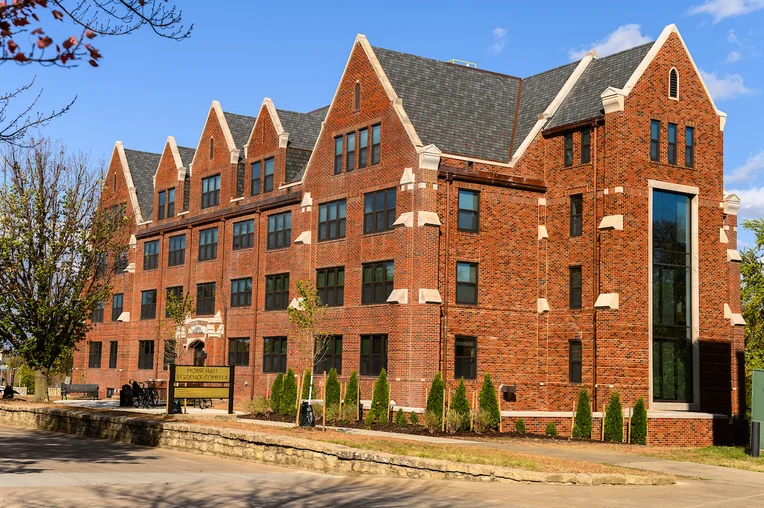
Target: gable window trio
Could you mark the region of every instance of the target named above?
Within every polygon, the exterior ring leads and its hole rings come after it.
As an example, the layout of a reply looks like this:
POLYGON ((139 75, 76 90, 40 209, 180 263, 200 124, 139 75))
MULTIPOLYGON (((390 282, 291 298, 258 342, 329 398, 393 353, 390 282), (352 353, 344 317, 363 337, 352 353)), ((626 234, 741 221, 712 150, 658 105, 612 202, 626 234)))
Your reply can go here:
POLYGON ((345 172, 352 172, 357 168, 362 169, 368 166, 373 166, 379 164, 381 160, 381 124, 375 124, 370 127, 364 127, 356 131, 334 137, 334 165, 333 170, 335 175, 341 174, 343 170, 343 162, 345 163, 345 172), (356 139, 359 145, 356 148, 356 139), (343 158, 343 146, 345 153, 343 158))
MULTIPOLYGON (((679 156, 677 149, 679 145, 678 136, 679 126, 674 123, 668 123, 666 133, 666 163, 673 165, 679 165, 679 156)), ((688 168, 695 168, 695 151, 696 137, 695 128, 690 126, 685 126, 684 131, 684 166, 688 168)), ((650 124, 650 160, 654 162, 661 162, 661 149, 660 145, 661 129, 661 121, 653 119, 650 124)))

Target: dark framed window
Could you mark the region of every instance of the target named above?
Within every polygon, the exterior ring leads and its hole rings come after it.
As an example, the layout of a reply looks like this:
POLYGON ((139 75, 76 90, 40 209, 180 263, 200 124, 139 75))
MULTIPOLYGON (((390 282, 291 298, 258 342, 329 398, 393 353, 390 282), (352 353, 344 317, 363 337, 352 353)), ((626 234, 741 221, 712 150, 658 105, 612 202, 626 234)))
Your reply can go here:
POLYGON ((319 206, 318 241, 332 240, 345 237, 346 223, 346 200, 344 199, 318 205, 319 206))
POLYGON ((382 232, 392 229, 392 226, 396 219, 396 188, 383 190, 364 194, 364 234, 368 234, 382 232))
POLYGON ((454 371, 455 379, 476 379, 477 375, 477 338, 466 336, 455 336, 454 365, 454 371))
POLYGON ((209 143, 209 159, 211 160, 213 159, 214 151, 214 142, 213 138, 210 138, 209 143))
POLYGON ((580 340, 571 340, 569 343, 569 382, 574 383, 582 383, 582 344, 580 340))
POLYGON ((580 154, 581 164, 589 163, 591 159, 591 129, 587 128, 581 131, 581 152, 580 154))
POLYGON ((123 248, 116 254, 114 264, 114 269, 117 274, 124 272, 128 265, 128 248, 123 248))
POLYGON ((252 248, 254 244, 254 222, 253 218, 248 220, 234 223, 233 228, 233 244, 232 246, 233 250, 238 250, 252 248))
POLYGON ((672 68, 670 71, 669 82, 669 97, 674 99, 678 99, 678 74, 677 70, 672 68))
POLYGON ((183 265, 185 261, 186 235, 182 233, 181 235, 171 236, 169 239, 168 266, 174 266, 183 265))
POLYGON ((368 146, 369 142, 368 135, 368 128, 358 130, 359 142, 359 148, 358 165, 359 169, 364 168, 368 165, 368 146))
POLYGON ((677 162, 676 146, 677 124, 668 123, 668 137, 667 156, 667 160, 669 164, 676 164, 677 162))
POLYGON ((210 282, 208 283, 201 283, 197 284, 196 313, 198 315, 215 315, 215 304, 216 282, 210 282))
POLYGON ((283 212, 268 216, 267 246, 267 250, 289 247, 291 243, 291 212, 283 212))
POLYGON ((336 175, 342 173, 343 153, 343 136, 338 136, 334 138, 334 174, 336 175))
POLYGON ((166 217, 169 218, 173 217, 175 214, 175 188, 171 188, 167 190, 167 208, 166 217))
POLYGON ((478 264, 467 262, 456 262, 456 303, 461 304, 476 305, 478 301, 478 264))
POLYGON ((349 172, 354 170, 355 168, 356 135, 353 131, 353 133, 348 133, 346 137, 347 144, 346 161, 346 171, 349 172))
POLYGON ((289 274, 285 273, 266 276, 265 301, 265 310, 286 310, 289 304, 289 274))
POLYGON ((385 261, 372 263, 362 265, 363 272, 362 277, 362 304, 378 304, 385 303, 394 288, 394 265, 393 261, 385 261))
POLYGON ((97 253, 95 260, 95 278, 100 278, 105 277, 108 266, 108 261, 106 253, 97 253))
POLYGON ((153 369, 154 365, 154 340, 139 340, 138 365, 138 369, 144 370, 148 370, 153 369))
POLYGON ((344 267, 333 267, 331 268, 323 268, 317 270, 317 281, 316 286, 319 298, 322 305, 333 306, 344 306, 344 267))
POLYGON ((388 334, 374 334, 372 335, 361 335, 360 368, 360 375, 373 376, 379 375, 382 369, 387 370, 388 334))
POLYGON ((156 289, 142 291, 141 298, 141 319, 156 319, 156 313, 157 293, 156 289))
POLYGON ((165 190, 158 193, 158 204, 157 217, 159 221, 165 218, 166 194, 165 190))
POLYGON ((660 130, 661 122, 657 120, 651 120, 650 139, 650 157, 651 161, 660 162, 660 130))
POLYGON ((228 361, 228 365, 243 366, 249 366, 250 340, 249 338, 229 338, 228 361))
POLYGON ((360 82, 356 82, 355 86, 354 95, 354 112, 358 112, 360 110, 361 98, 361 86, 360 82))
POLYGON ((103 322, 104 318, 104 314, 105 302, 101 301, 96 304, 96 305, 92 312, 91 317, 91 322, 103 322))
POLYGON ((110 341, 109 356, 108 369, 117 369, 118 351, 118 341, 110 341))
POLYGON ((258 161, 251 164, 251 196, 259 195, 261 191, 261 162, 258 161))
POLYGON ((159 245, 159 240, 155 240, 144 243, 144 248, 143 269, 146 270, 158 269, 159 245))
POLYGON ((112 298, 112 315, 111 320, 116 322, 123 311, 124 296, 122 292, 118 294, 114 294, 112 298))
POLYGON ((572 166, 573 162, 573 133, 568 132, 564 136, 564 166, 568 167, 572 166))
POLYGON ((317 341, 315 350, 316 354, 314 361, 314 373, 318 373, 329 372, 333 367, 340 376, 342 372, 342 335, 327 336, 323 341, 317 341))
POLYGON ((166 287, 165 314, 166 319, 171 317, 169 310, 169 303, 171 298, 176 300, 184 297, 183 290, 183 286, 175 286, 171 287, 166 287))
POLYGON ((570 237, 578 237, 582 235, 582 219, 583 197, 582 193, 570 196, 570 237))
POLYGON ((378 125, 373 125, 371 129, 372 133, 371 165, 375 165, 380 163, 381 151, 381 125, 377 124, 378 125))
POLYGON ((219 174, 202 179, 202 198, 201 207, 202 209, 219 205, 220 201, 220 175, 219 174))
POLYGON ((216 259, 217 255, 218 239, 218 227, 214 227, 199 231, 199 237, 198 260, 201 261, 216 259))
POLYGON ((460 231, 479 232, 479 214, 480 192, 463 189, 459 189, 458 196, 458 228, 460 231))
POLYGON ((569 269, 569 309, 582 309, 582 266, 571 266, 569 269))
POLYGON ((274 158, 269 158, 264 161, 264 173, 263 188, 263 192, 269 192, 273 191, 274 187, 274 158))
POLYGON ((287 348, 287 337, 283 336, 278 336, 274 337, 264 337, 263 358, 263 373, 282 373, 286 372, 287 348))
POLYGON ((231 307, 241 307, 250 306, 252 301, 252 278, 245 278, 235 279, 231 280, 231 307))
POLYGON ((99 369, 101 368, 102 346, 102 342, 98 341, 94 341, 89 343, 89 349, 88 368, 99 369))
POLYGON ((695 156, 695 150, 694 127, 685 127, 685 166, 690 168, 694 168, 695 156))
POLYGON ((245 163, 241 162, 237 164, 236 181, 236 197, 243 197, 244 193, 245 171, 245 163))

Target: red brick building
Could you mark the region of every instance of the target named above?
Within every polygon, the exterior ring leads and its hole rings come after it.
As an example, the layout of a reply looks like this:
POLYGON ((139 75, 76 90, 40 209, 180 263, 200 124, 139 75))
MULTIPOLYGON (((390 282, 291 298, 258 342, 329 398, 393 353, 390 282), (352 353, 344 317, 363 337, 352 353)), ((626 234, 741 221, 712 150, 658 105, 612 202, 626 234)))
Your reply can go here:
POLYGON ((442 371, 452 386, 463 376, 471 393, 487 372, 502 389, 501 407, 506 425, 521 417, 537 432, 553 419, 562 433, 569 432, 577 392, 586 386, 598 412, 615 389, 628 409, 641 396, 649 406, 651 444, 700 444, 729 439, 742 408, 743 331, 740 310, 736 217, 739 200, 723 191, 723 133, 726 115, 717 109, 676 27, 671 24, 655 42, 601 58, 592 52, 581 60, 530 77, 520 78, 372 47, 363 35, 357 38, 330 106, 306 114, 280 110, 267 98, 251 117, 226 113, 213 101, 196 148, 179 147, 170 136, 159 154, 132 151, 115 144, 102 206, 123 205, 132 220, 126 269, 115 276, 114 297, 76 354, 74 379, 117 387, 129 379, 167 378, 162 352, 169 328, 164 317, 167 291, 190 292, 197 306, 184 334, 185 362, 237 363, 236 393, 243 398, 263 394, 277 371, 310 365, 310 345, 300 344, 288 322, 286 308, 296 298, 295 281, 309 280, 316 284, 328 308, 326 331, 336 335, 322 365, 335 365, 344 379, 358 369, 363 399, 369 399, 375 374, 385 366, 397 406, 421 409, 434 372, 442 371))

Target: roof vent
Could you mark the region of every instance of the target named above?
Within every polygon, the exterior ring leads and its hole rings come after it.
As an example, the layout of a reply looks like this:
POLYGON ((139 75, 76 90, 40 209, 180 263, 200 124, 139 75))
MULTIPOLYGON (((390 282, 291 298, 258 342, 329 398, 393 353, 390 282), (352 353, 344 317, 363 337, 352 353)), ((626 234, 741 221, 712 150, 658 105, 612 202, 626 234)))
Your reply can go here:
POLYGON ((477 69, 477 67, 476 63, 463 60, 459 59, 451 59, 446 62, 449 63, 466 67, 471 68, 477 69))

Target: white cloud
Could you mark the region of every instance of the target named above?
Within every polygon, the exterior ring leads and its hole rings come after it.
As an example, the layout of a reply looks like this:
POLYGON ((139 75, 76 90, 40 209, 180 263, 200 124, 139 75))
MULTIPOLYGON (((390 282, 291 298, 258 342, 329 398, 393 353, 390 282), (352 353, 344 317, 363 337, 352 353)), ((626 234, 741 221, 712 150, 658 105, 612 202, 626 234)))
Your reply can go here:
POLYGON ((734 29, 730 29, 728 33, 727 40, 729 43, 736 44, 740 46, 742 46, 736 34, 734 29))
MULTIPOLYGON (((764 187, 753 187, 748 189, 732 189, 725 191, 737 195, 741 201, 739 212, 739 218, 764 218, 764 187)), ((740 219, 739 223, 743 221, 740 219)))
POLYGON ((573 61, 581 59, 591 50, 595 50, 600 58, 602 57, 640 45, 651 41, 652 38, 641 33, 641 26, 636 24, 628 24, 621 26, 601 40, 595 42, 588 47, 581 47, 577 49, 570 49, 568 53, 570 60, 573 61))
POLYGON ((749 156, 743 165, 733 169, 725 175, 725 183, 746 182, 757 176, 764 177, 764 150, 761 150, 756 154, 749 156))
POLYGON ((739 52, 735 51, 733 51, 729 53, 724 62, 727 63, 733 63, 738 61, 742 58, 739 52))
POLYGON ((747 14, 764 8, 764 0, 706 0, 703 4, 691 7, 689 11, 690 14, 707 14, 713 17, 713 22, 716 23, 726 18, 747 14))
POLYGON ((490 46, 489 51, 491 53, 498 54, 502 52, 506 43, 507 39, 507 29, 499 27, 492 30, 494 42, 495 43, 490 46))
POLYGON ((720 101, 735 98, 744 95, 748 95, 754 92, 745 86, 743 78, 738 74, 729 74, 721 77, 714 73, 708 73, 701 70, 700 73, 711 95, 715 101, 720 101))

